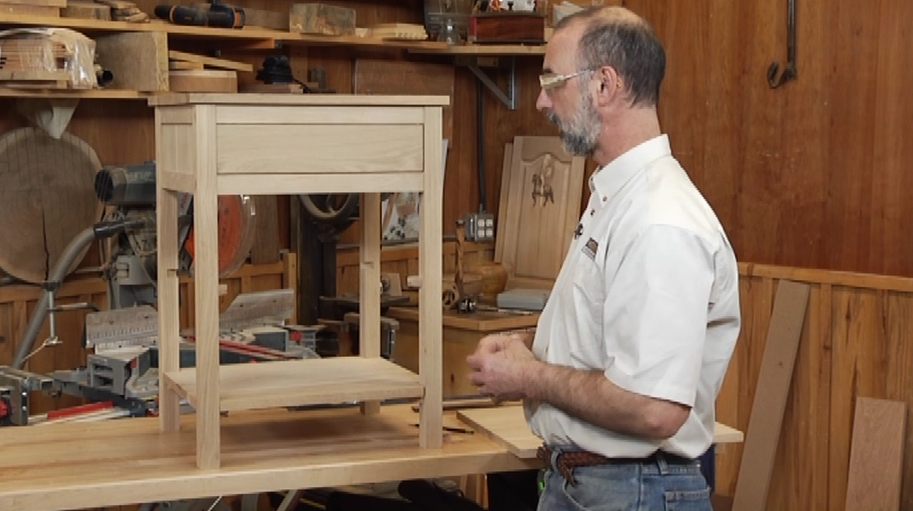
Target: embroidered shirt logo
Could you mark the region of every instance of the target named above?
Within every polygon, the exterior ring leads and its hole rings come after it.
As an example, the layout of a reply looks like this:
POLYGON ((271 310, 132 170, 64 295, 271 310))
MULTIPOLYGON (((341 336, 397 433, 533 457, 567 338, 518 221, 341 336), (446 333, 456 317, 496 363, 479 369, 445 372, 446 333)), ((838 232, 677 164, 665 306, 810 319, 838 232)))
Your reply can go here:
POLYGON ((591 237, 586 243, 582 249, 584 253, 592 259, 596 260, 595 259, 598 248, 598 242, 591 237))

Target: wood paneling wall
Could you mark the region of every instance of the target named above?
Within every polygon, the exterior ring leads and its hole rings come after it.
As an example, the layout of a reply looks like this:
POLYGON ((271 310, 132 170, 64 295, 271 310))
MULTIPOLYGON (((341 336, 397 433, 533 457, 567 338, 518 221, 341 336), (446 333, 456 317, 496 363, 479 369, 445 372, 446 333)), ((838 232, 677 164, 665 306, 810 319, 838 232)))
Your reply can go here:
MULTIPOLYGON (((913 279, 760 265, 741 264, 742 332, 717 402, 718 420, 742 430, 747 430, 777 285, 782 278, 811 284, 811 292, 783 423, 767 505, 767 510, 823 510, 840 511, 844 510, 855 401, 860 396, 882 398, 907 402, 909 413, 913 413, 913 291, 913 279)), ((733 495, 743 449, 741 445, 729 444, 718 454, 718 493, 733 495)), ((901 509, 913 509, 913 431, 907 428, 901 509)))
POLYGON ((845 1, 797 0, 797 43, 798 79, 774 91, 767 86, 766 71, 772 60, 786 65, 786 2, 782 0, 678 2, 654 0, 626 0, 626 5, 651 20, 668 51, 668 70, 661 103, 662 122, 671 136, 673 151, 714 206, 731 236, 740 260, 913 277, 913 240, 902 226, 913 216, 913 176, 908 169, 913 147, 907 135, 913 126, 913 104, 907 89, 913 76, 908 21, 913 15, 913 3, 902 0, 874 0, 863 5, 845 1))

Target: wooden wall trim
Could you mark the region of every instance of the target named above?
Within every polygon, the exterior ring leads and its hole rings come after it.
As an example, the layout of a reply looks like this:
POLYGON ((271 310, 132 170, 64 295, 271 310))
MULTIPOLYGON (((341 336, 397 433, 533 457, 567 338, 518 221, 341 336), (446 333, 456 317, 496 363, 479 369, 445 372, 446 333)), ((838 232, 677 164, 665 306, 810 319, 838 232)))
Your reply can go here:
POLYGON ((861 273, 826 270, 746 263, 739 263, 739 271, 741 276, 791 280, 819 284, 829 284, 839 286, 879 290, 903 292, 913 292, 913 278, 861 273))

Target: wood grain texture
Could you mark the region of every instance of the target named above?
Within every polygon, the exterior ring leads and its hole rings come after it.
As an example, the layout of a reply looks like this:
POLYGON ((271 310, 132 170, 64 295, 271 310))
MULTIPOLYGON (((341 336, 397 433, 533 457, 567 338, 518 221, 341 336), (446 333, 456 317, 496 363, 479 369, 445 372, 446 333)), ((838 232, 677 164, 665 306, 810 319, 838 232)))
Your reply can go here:
MULTIPOLYGON (((332 404, 364 400, 422 397, 423 391, 416 374, 380 358, 354 357, 338 357, 334 358, 285 361, 266 364, 238 364, 221 366, 219 386, 221 390, 219 404, 221 411, 228 411, 317 404, 332 404)), ((175 388, 195 406, 199 405, 199 369, 187 368, 167 375, 169 385, 175 388)))
MULTIPOLYGON (((102 207, 96 198, 93 187, 95 173, 102 167, 94 149, 85 141, 65 132, 58 141, 37 128, 22 128, 5 133, 0 139, 0 200, 4 212, 0 228, 0 238, 7 240, 0 251, 0 266, 9 274, 29 282, 44 282, 60 259, 66 247, 76 235, 100 219, 102 207)), ((70 271, 76 268, 88 249, 84 249, 71 266, 70 271)))
MULTIPOLYGON (((484 434, 519 458, 524 459, 535 459, 537 448, 543 444, 542 439, 532 433, 525 418, 523 408, 518 402, 511 402, 500 406, 457 410, 458 418, 484 434)), ((739 443, 744 439, 741 431, 717 422, 714 427, 713 442, 719 444, 739 443)))
POLYGON ((794 364, 805 319, 809 293, 809 285, 782 280, 779 284, 770 323, 748 430, 748 434, 733 503, 734 509, 749 511, 765 509, 779 441, 783 417, 792 380, 794 364))
POLYGON ((266 195, 253 196, 255 211, 254 226, 255 240, 251 250, 251 263, 256 264, 274 263, 280 260, 280 252, 282 248, 278 222, 278 205, 276 196, 266 195))
POLYGON ((34 428, 9 428, 0 439, 0 509, 47 511, 282 490, 303 487, 327 487, 376 482, 534 468, 536 463, 519 460, 483 435, 460 435, 445 442, 440 450, 418 448, 418 430, 411 426, 417 415, 406 405, 382 408, 380 415, 360 416, 355 409, 323 410, 295 413, 279 410, 231 414, 223 424, 225 449, 223 468, 202 472, 193 465, 195 427, 192 417, 184 417, 180 430, 164 441, 154 418, 34 428))
POLYGON ((108 85, 112 88, 152 92, 169 91, 168 46, 166 34, 157 32, 134 32, 128 33, 107 34, 96 38, 96 55, 98 64, 113 73, 113 81, 108 85))
POLYGON ((550 288, 557 276, 570 244, 579 217, 584 169, 584 158, 571 156, 565 152, 558 137, 516 137, 513 142, 507 204, 499 206, 507 212, 498 227, 495 259, 507 268, 508 276, 507 289, 521 287, 539 287, 550 288))
POLYGON ((907 406, 904 402, 859 397, 856 401, 856 405, 850 461, 846 502, 846 511, 867 511, 872 510, 895 511, 900 508, 900 498, 906 431, 907 406))
POLYGON ((542 439, 536 436, 531 432, 523 414, 523 408, 514 404, 509 404, 492 408, 485 408, 461 410, 457 412, 458 418, 484 434, 516 456, 522 459, 535 459, 538 447, 542 445, 542 439))

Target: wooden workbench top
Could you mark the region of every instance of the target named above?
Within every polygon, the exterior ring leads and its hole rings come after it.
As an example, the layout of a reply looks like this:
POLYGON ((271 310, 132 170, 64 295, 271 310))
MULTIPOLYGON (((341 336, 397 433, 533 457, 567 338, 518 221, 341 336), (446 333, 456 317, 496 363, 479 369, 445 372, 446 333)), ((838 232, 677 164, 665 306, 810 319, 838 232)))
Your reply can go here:
MULTIPOLYGON (((192 417, 184 417, 179 433, 160 433, 157 418, 5 428, 0 435, 0 510, 50 511, 222 495, 231 495, 297 488, 325 487, 416 478, 427 478, 538 467, 538 460, 520 460, 482 434, 447 433, 442 449, 418 448, 418 415, 407 405, 384 407, 378 416, 364 417, 354 408, 292 412, 281 410, 232 413, 222 420, 222 467, 204 472, 195 467, 195 432, 192 417)), ((445 424, 460 425, 455 417, 445 415, 445 424)))

